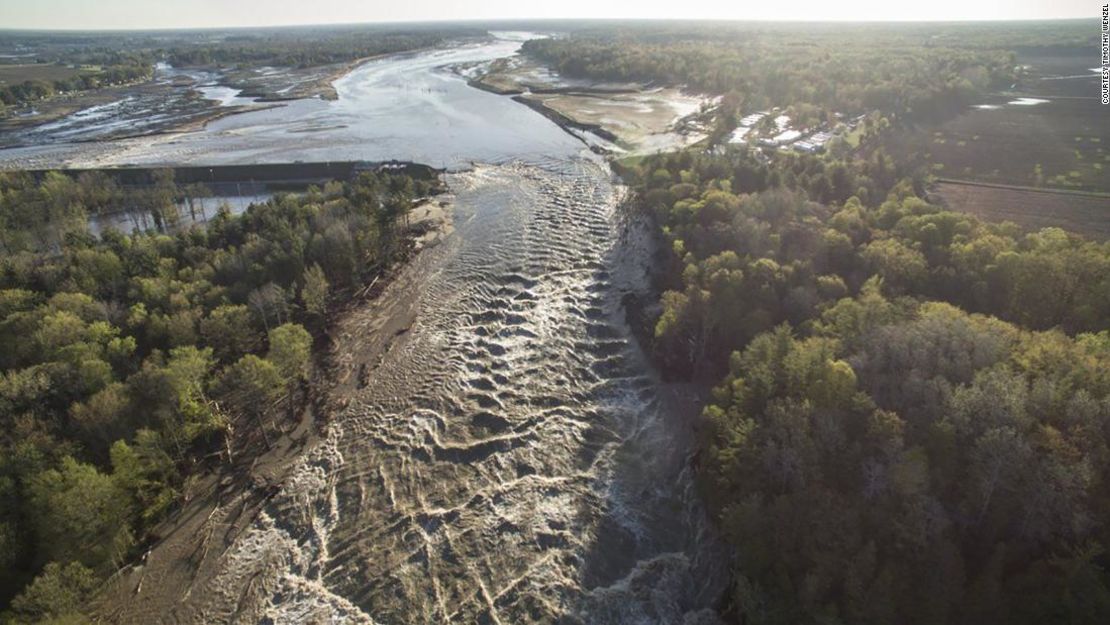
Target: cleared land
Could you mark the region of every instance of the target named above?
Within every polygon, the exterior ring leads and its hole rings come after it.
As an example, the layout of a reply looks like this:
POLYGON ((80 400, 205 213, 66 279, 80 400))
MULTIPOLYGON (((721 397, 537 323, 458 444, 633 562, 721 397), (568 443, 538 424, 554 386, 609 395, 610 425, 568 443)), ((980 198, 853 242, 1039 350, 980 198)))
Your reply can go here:
POLYGON ((952 210, 969 213, 988 221, 1011 221, 1028 230, 1035 230, 1048 227, 1058 227, 1084 236, 1090 239, 1102 241, 1110 240, 1110 195, 1069 192, 948 180, 938 182, 933 192, 952 210))
POLYGON ((931 134, 920 138, 932 160, 944 166, 940 174, 1005 184, 1050 186, 1058 188, 1103 191, 1110 190, 1110 152, 1110 125, 1106 124, 1105 110, 1093 98, 1088 100, 1060 99, 1033 105, 1012 105, 999 109, 975 110, 956 119, 931 134))
POLYGON ((18 84, 30 80, 37 80, 50 81, 67 79, 79 74, 80 70, 69 67, 51 64, 20 64, 16 65, 0 65, 0 84, 18 84))
POLYGON ((675 128, 680 119, 697 111, 703 99, 696 96, 685 95, 679 89, 667 88, 634 93, 602 94, 567 93, 563 94, 539 94, 527 96, 580 123, 597 126, 616 137, 621 147, 630 151, 648 153, 660 150, 683 147, 704 137, 703 133, 678 133, 675 128))
POLYGON ((1019 54, 1018 61, 1024 69, 1020 80, 1003 91, 989 95, 957 117, 938 126, 920 127, 911 131, 895 133, 884 141, 887 151, 896 159, 906 161, 920 159, 934 165, 938 176, 1000 184, 1102 192, 1110 192, 1110 126, 1107 122, 1107 109, 1099 103, 1098 74, 1092 71, 1095 61, 1084 51, 1065 54, 1019 54))
POLYGON ((704 138, 704 129, 691 119, 708 98, 671 87, 657 87, 634 83, 616 83, 567 78, 527 57, 518 55, 507 59, 499 59, 488 65, 458 68, 459 73, 469 79, 472 86, 504 95, 517 94, 518 99, 531 106, 553 112, 561 126, 592 130, 594 134, 609 142, 602 146, 604 150, 621 153, 644 154, 685 147, 704 138))

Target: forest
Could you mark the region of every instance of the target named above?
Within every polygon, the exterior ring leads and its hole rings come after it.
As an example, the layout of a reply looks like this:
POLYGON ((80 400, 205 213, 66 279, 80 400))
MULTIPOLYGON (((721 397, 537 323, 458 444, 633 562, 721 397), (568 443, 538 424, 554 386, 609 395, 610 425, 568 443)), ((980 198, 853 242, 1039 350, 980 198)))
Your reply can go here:
MULTIPOLYGON (((477 285, 473 312, 438 291, 420 300, 423 323, 365 324, 346 341, 406 337, 384 362, 459 359, 459 385, 434 367, 371 380, 366 358, 352 359, 361 384, 393 394, 398 406, 369 437, 356 426, 350 472, 382 484, 353 480, 330 494, 354 533, 305 532, 312 563, 290 574, 300 586, 261 586, 267 602, 314 609, 335 597, 362 609, 380 600, 415 622, 506 614, 577 623, 573 602, 598 601, 609 615, 650 604, 653 611, 746 625, 1106 624, 1110 612, 1110 246, 1063 230, 984 221, 940 206, 924 150, 890 153, 882 141, 832 141, 821 155, 721 142, 745 113, 778 107, 800 127, 828 126, 852 118, 865 138, 898 124, 927 126, 955 115, 1019 74, 1014 49, 1074 50, 1094 43, 1086 23, 848 25, 630 22, 578 23, 564 35, 525 42, 522 52, 570 77, 674 85, 721 97, 700 111, 713 119, 709 140, 685 150, 608 161, 629 191, 627 207, 652 227, 660 253, 645 261, 655 280, 646 301, 621 291, 628 319, 655 367, 627 380, 590 367, 621 411, 588 394, 551 394, 531 358, 577 371, 557 339, 535 332, 469 361, 470 340, 500 332, 506 280, 531 283, 522 323, 546 324, 580 295, 608 302, 609 267, 536 240, 568 223, 602 259, 624 232, 601 218, 625 196, 598 160, 507 150, 487 182, 483 164, 458 173, 479 218, 458 229, 457 248, 415 268, 442 280, 477 285), (723 545, 728 591, 688 612, 685 571, 671 578, 674 561, 700 575, 702 547, 723 545), (681 498, 623 479, 624 467, 654 467, 656 451, 679 457, 681 498), (640 381, 659 379, 703 395, 689 421, 668 416, 640 381), (643 507, 657 503, 669 531, 696 525, 695 548, 670 551, 643 507), (521 522, 507 522, 501 505, 534 481, 546 497, 523 500, 521 522), (534 442, 561 462, 519 464, 512 452, 534 442), (628 437, 609 428, 608 411, 645 417, 628 437), (486 570, 511 558, 528 566, 502 586, 486 570), (570 412, 565 474, 558 420, 534 412, 570 412), (510 374, 539 389, 532 396, 496 386, 510 374), (370 562, 404 562, 384 587, 370 562), (442 403, 454 412, 424 429, 424 412, 442 403), (465 331, 437 319, 493 317, 465 331), (541 507, 597 520, 577 526, 541 507), (589 484, 586 497, 560 484, 566 479, 589 484), (521 549, 491 559, 491 544, 521 549), (603 444, 614 460, 588 461, 603 444), (687 424, 697 440, 686 458, 687 424), (712 529, 702 534, 702 502, 712 529)), ((142 188, 120 185, 105 173, 0 173, 0 624, 77 623, 114 573, 160 541, 158 526, 195 497, 200 474, 250 453, 245 436, 283 433, 316 398, 336 314, 410 253, 408 216, 417 200, 441 191, 438 182, 378 172, 254 204, 239 216, 224 209, 201 225, 184 218, 206 187, 179 183, 164 169, 142 188), (140 210, 157 226, 149 232, 90 231, 89 217, 140 210)), ((145 71, 159 59, 182 65, 307 66, 435 45, 470 28, 358 26, 133 35, 113 53, 98 35, 32 35, 48 63, 80 62, 145 71)), ((396 117, 360 118, 346 106, 337 128, 354 119, 441 131, 429 109, 407 107, 396 117)), ((401 99, 454 111, 434 88, 415 94, 406 64, 386 78, 407 88, 401 99)), ((445 155, 483 113, 462 103, 440 147, 445 155)), ((231 597, 256 594, 254 570, 227 568, 231 597)), ((23 103, 73 85, 27 84, 0 97, 23 103)), ((581 331, 611 338, 607 306, 591 306, 581 331)), ((301 526, 298 507, 272 516, 275 525, 301 526)), ((271 127, 298 138, 306 119, 271 127)))
POLYGON ((944 210, 923 199, 926 180, 882 155, 850 160, 784 154, 769 163, 740 147, 715 155, 687 152, 649 157, 624 173, 634 184, 638 206, 655 221, 666 244, 658 312, 644 324, 655 358, 667 375, 715 386, 702 416, 696 462, 701 490, 731 551, 733 578, 725 612, 741 623, 1102 623, 1110 612, 1110 577, 1105 549, 1110 540, 1110 248, 1055 229, 1027 232, 944 210))
POLYGON ((485 34, 482 30, 457 27, 414 27, 402 29, 350 28, 269 30, 236 34, 215 42, 204 41, 179 43, 165 49, 166 60, 176 66, 216 65, 277 66, 300 68, 350 61, 386 53, 417 49, 438 44, 448 37, 477 36, 485 34))
MULTIPOLYGON (((314 338, 327 326, 328 311, 407 252, 406 217, 414 199, 436 192, 439 184, 398 174, 366 173, 349 182, 333 182, 302 194, 281 194, 234 217, 225 209, 204 226, 174 227, 160 219, 161 231, 89 235, 85 213, 104 209, 114 196, 103 178, 48 174, 41 179, 14 173, 0 176, 0 210, 6 250, 0 265, 0 447, 0 623, 82 622, 77 612, 108 575, 140 554, 151 528, 188 496, 192 475, 232 452, 231 430, 279 429, 303 391, 314 361, 314 338), (21 207, 42 219, 28 223, 16 214, 21 207)), ((165 176, 161 182, 161 217, 169 213, 180 190, 165 176)))
POLYGON ((789 108, 801 126, 826 121, 835 113, 856 115, 878 110, 889 119, 910 123, 939 121, 961 112, 987 89, 1013 83, 1016 46, 1039 46, 1047 49, 1094 45, 1094 35, 1084 23, 1042 24, 885 24, 805 25, 742 23, 645 23, 577 29, 568 36, 532 40, 525 43, 523 52, 571 77, 684 86, 691 90, 723 96, 719 112, 720 134, 730 131, 742 115, 774 107, 789 108))

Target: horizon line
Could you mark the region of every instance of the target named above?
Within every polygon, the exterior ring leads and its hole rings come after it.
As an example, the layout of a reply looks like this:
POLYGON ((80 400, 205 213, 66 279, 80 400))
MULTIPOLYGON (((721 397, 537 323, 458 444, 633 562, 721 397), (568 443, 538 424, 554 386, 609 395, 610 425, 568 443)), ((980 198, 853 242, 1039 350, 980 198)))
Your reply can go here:
POLYGON ((651 22, 696 23, 714 22, 738 24, 812 24, 816 25, 885 24, 964 24, 1101 21, 1101 16, 1087 17, 1023 17, 999 19, 988 18, 934 19, 887 19, 883 18, 867 19, 768 19, 758 18, 742 19, 699 17, 689 18, 653 17, 524 17, 397 20, 268 24, 264 25, 223 25, 201 26, 163 27, 154 26, 93 28, 47 27, 0 27, 0 33, 83 33, 166 32, 248 30, 350 26, 349 27, 367 26, 450 24, 487 24, 505 22, 651 22))

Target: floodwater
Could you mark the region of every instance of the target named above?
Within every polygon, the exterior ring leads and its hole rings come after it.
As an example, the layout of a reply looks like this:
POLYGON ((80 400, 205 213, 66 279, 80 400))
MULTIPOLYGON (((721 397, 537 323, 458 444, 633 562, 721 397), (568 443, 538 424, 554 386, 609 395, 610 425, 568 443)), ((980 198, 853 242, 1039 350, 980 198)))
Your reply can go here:
POLYGON ((366 63, 335 82, 338 100, 302 99, 262 111, 234 115, 211 122, 201 131, 88 143, 61 143, 0 150, 0 165, 45 168, 61 166, 87 167, 130 164, 226 164, 271 162, 349 160, 409 160, 452 169, 467 168, 472 162, 499 163, 511 160, 569 156, 580 150, 581 142, 529 109, 506 98, 471 88, 446 66, 484 61, 513 54, 520 46, 519 40, 501 39, 391 57, 366 63))
MULTIPOLYGON (((174 229, 191 227, 196 224, 203 224, 214 218, 220 210, 225 210, 232 215, 237 215, 246 211, 251 204, 266 202, 275 195, 263 185, 255 183, 238 183, 240 184, 206 185, 214 194, 202 197, 191 197, 183 199, 176 204, 174 213, 171 218, 168 212, 163 219, 162 228, 174 229)), ((92 214, 88 215, 89 233, 98 236, 109 229, 125 233, 134 231, 145 232, 159 230, 159 225, 149 211, 138 207, 124 207, 123 210, 102 215, 92 214)))
POLYGON ((622 296, 647 288, 646 267, 651 249, 645 227, 621 213, 622 190, 602 160, 545 118, 511 99, 471 88, 445 65, 491 59, 515 53, 520 41, 501 40, 368 62, 337 82, 338 101, 299 101, 285 107, 231 117, 177 139, 115 142, 94 155, 101 162, 192 163, 399 158, 451 167, 448 183, 455 197, 455 234, 419 257, 415 324, 397 339, 344 411, 331 416, 323 442, 302 461, 252 525, 223 554, 218 573, 176 610, 172 620, 194 622, 715 624, 711 608, 721 595, 727 574, 694 489, 689 466, 691 398, 662 386, 623 321, 622 296))
POLYGON ((255 102, 253 98, 239 97, 239 90, 217 85, 219 75, 213 72, 175 69, 164 63, 155 65, 153 84, 137 88, 120 90, 121 96, 116 100, 89 106, 57 119, 0 136, 0 145, 32 147, 0 149, 0 165, 18 167, 33 166, 54 167, 69 164, 69 157, 85 153, 97 153, 123 142, 113 142, 112 138, 154 133, 162 128, 195 120, 210 112, 211 107, 247 106, 255 102), (42 157, 32 162, 24 162, 20 155, 27 154, 34 155, 42 153, 42 157), (183 78, 192 82, 191 86, 173 86, 174 80, 183 78))
POLYGON ((397 340, 343 413, 333 416, 325 441, 304 460, 251 528, 236 540, 193 614, 197 622, 460 623, 716 624, 712 609, 726 576, 693 484, 688 458, 690 439, 682 413, 690 409, 689 397, 666 395, 625 325, 620 299, 625 292, 646 288, 643 261, 648 250, 643 231, 622 220, 606 166, 592 158, 483 165, 448 178, 456 200, 456 234, 420 259, 421 287, 415 324, 397 340))

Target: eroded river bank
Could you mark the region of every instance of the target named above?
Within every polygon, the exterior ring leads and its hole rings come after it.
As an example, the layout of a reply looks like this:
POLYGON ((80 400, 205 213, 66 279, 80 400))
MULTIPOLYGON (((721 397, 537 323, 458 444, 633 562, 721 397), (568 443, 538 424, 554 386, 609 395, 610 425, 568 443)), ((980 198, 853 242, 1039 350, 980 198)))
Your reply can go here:
POLYGON ((282 470, 266 500, 247 514, 211 513, 221 539, 191 551, 151 552, 146 565, 118 581, 117 600, 101 613, 118 622, 367 623, 711 623, 727 574, 695 492, 688 460, 694 396, 660 382, 630 333, 621 303, 625 294, 647 290, 652 240, 645 226, 622 212, 624 192, 602 160, 542 116, 506 97, 475 89, 446 65, 510 55, 520 42, 502 39, 492 43, 369 62, 336 83, 336 102, 310 101, 229 118, 177 142, 124 143, 111 160, 240 162, 271 157, 400 158, 453 167, 446 180, 453 196, 453 233, 415 258, 374 304, 350 311, 340 322, 333 351, 340 366, 327 385, 331 409, 320 437, 282 470), (353 381, 362 366, 370 372, 365 386, 353 381), (157 566, 171 579, 188 583, 158 583, 157 566), (133 576, 153 575, 136 587, 133 576))

